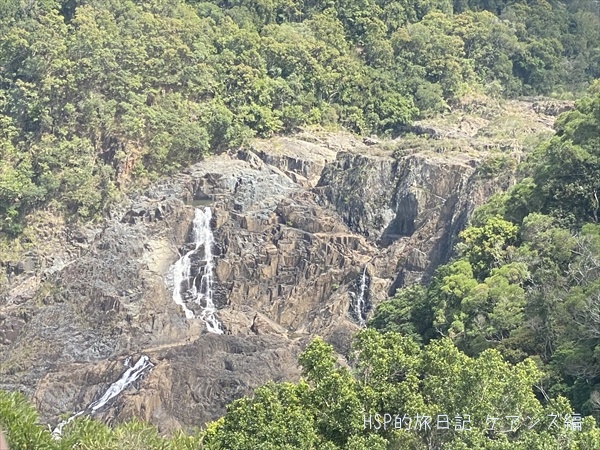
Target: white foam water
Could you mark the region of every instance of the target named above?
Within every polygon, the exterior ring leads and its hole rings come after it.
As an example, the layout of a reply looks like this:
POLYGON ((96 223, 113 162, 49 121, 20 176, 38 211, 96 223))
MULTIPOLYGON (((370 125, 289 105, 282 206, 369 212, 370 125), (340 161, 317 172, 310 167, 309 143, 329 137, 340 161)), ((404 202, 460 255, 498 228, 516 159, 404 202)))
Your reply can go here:
POLYGON ((56 440, 60 439, 62 436, 62 431, 63 427, 70 423, 72 421, 79 416, 85 413, 83 412, 85 411, 81 411, 73 415, 68 419, 63 421, 58 424, 57 425, 51 433, 51 436, 56 440))
POLYGON ((105 392, 102 397, 88 406, 92 413, 95 412, 104 406, 113 398, 117 396, 122 392, 130 385, 141 377, 145 370, 154 366, 146 355, 142 355, 133 367, 129 367, 117 381, 111 384, 111 385, 105 392))
POLYGON ((216 310, 213 299, 214 287, 214 260, 213 249, 215 240, 210 225, 212 218, 212 212, 209 206, 202 209, 196 208, 193 223, 194 248, 180 258, 173 267, 173 281, 174 285, 173 300, 182 307, 187 319, 195 318, 195 314, 187 307, 184 297, 184 292, 190 292, 193 301, 202 307, 200 317, 205 323, 209 332, 223 334, 222 327, 215 314, 216 310), (194 275, 192 271, 192 255, 197 252, 203 247, 203 269, 194 275), (197 283, 197 276, 201 276, 199 283, 197 283))
POLYGON ((360 283, 359 293, 355 296, 354 307, 354 311, 360 326, 365 328, 366 322, 364 316, 365 305, 366 301, 367 288, 367 278, 366 265, 361 278, 361 285, 360 283))
POLYGON ((129 356, 125 361, 125 365, 129 367, 121 376, 118 380, 111 384, 109 387, 99 399, 91 403, 83 410, 76 413, 67 419, 59 423, 52 431, 53 438, 60 439, 62 435, 62 429, 74 419, 86 413, 92 415, 108 403, 112 399, 116 397, 120 394, 128 387, 142 376, 146 370, 154 367, 148 356, 142 355, 134 366, 130 366, 131 357, 129 356))
POLYGON ((191 256, 197 249, 197 247, 181 257, 173 266, 173 278, 174 288, 172 297, 176 304, 182 307, 183 310, 187 319, 191 319, 195 317, 194 313, 186 305, 182 293, 182 285, 185 281, 187 283, 191 277, 191 256))

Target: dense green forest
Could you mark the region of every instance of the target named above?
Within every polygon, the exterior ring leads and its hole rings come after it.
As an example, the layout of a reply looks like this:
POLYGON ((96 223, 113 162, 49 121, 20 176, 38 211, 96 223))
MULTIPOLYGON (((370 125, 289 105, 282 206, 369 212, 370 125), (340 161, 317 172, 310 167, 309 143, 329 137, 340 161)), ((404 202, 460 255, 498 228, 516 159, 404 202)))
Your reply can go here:
POLYGON ((491 97, 546 95, 574 97, 589 89, 574 110, 558 117, 555 136, 538 147, 520 167, 520 182, 479 209, 456 247, 456 258, 439 268, 429 284, 404 288, 377 308, 368 329, 356 335, 349 369, 336 364, 332 348, 317 338, 302 354, 303 382, 269 384, 230 405, 226 416, 198 432, 162 438, 154 427, 133 421, 111 428, 86 418, 66 425, 62 440, 54 440, 20 393, 0 393, 0 418, 8 430, 10 448, 27 449, 346 449, 350 450, 407 449, 599 449, 600 440, 600 328, 600 84, 587 85, 600 76, 600 12, 595 2, 422 0, 412 2, 381 0, 273 1, 216 0, 212 2, 101 0, 38 1, 0 0, 0 235, 5 239, 27 239, 27 215, 37 208, 47 208, 72 220, 95 220, 124 190, 179 169, 212 153, 241 145, 250 137, 292 132, 304 126, 343 127, 362 134, 398 135, 414 120, 445 112, 464 95, 475 90, 491 97), (408 430, 394 426, 371 428, 386 413, 433 419, 432 425, 408 430), (447 415, 450 428, 437 430, 435 420, 447 415), (489 418, 498 418, 498 425, 490 430, 489 418))
POLYGON ((194 434, 179 433, 169 438, 161 438, 154 427, 135 421, 110 428, 89 418, 75 420, 64 427, 62 439, 54 440, 48 430, 37 424, 37 414, 20 393, 0 393, 0 416, 8 426, 8 437, 13 448, 58 450, 65 449, 114 450, 164 449, 245 450, 340 450, 410 450, 441 449, 538 450, 555 449, 594 450, 600 448, 600 430, 592 417, 578 418, 565 398, 559 397, 542 403, 533 392, 542 375, 531 358, 511 366, 497 350, 487 349, 474 359, 461 352, 448 338, 433 341, 422 347, 413 338, 394 332, 383 333, 370 329, 357 334, 352 355, 353 370, 338 366, 331 347, 317 337, 300 356, 304 380, 296 384, 270 383, 256 390, 254 397, 236 400, 229 406, 227 415, 194 434))
POLYGON ((26 213, 42 205, 73 219, 94 219, 125 188, 200 160, 204 155, 239 145, 251 136, 289 132, 306 125, 339 126, 364 134, 396 134, 415 119, 447 110, 464 93, 480 90, 493 97, 545 94, 574 95, 600 74, 600 16, 594 1, 550 2, 543 0, 513 2, 425 0, 411 2, 380 0, 182 2, 178 0, 131 1, 127 0, 44 0, 40 1, 2 0, 0 7, 0 232, 17 236, 27 226, 26 213))
POLYGON ((545 375, 537 388, 539 397, 566 395, 577 410, 598 418, 600 411, 600 262, 600 226, 598 222, 600 183, 600 84, 592 87, 590 95, 578 102, 576 109, 560 116, 555 125, 556 135, 537 149, 522 168, 522 180, 507 192, 494 197, 474 215, 471 225, 461 233, 462 242, 457 246, 457 259, 439 268, 429 286, 415 286, 399 291, 393 299, 379 307, 370 325, 383 332, 394 331, 413 336, 417 341, 426 343, 441 337, 449 338, 468 355, 475 356, 491 348, 498 350, 508 360, 515 363, 533 357, 545 375))

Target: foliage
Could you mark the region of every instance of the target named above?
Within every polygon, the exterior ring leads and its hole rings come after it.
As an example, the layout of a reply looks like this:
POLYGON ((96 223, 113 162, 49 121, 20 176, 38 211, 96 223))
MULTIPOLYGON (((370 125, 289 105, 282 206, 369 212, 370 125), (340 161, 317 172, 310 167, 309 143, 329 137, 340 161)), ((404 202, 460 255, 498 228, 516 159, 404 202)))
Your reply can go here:
POLYGON ((190 450, 200 448, 203 436, 200 432, 193 434, 175 433, 169 438, 160 437, 157 430, 154 426, 134 420, 120 424, 112 428, 89 418, 78 418, 64 426, 61 439, 55 439, 51 434, 48 428, 39 423, 37 413, 23 394, 16 392, 11 393, 0 391, 0 423, 6 434, 7 441, 11 449, 34 450, 65 450, 69 449, 90 450, 138 450, 142 449, 179 450, 190 450))
POLYGON ((44 450, 48 450, 56 448, 48 430, 39 425, 36 411, 28 402, 24 395, 15 392, 11 393, 0 391, 0 426, 6 431, 6 437, 11 448, 32 450, 37 449, 44 450))
MULTIPOLYGON (((316 124, 342 126, 359 133, 396 134, 414 119, 445 111, 470 89, 508 96, 545 94, 580 89, 600 75, 600 20, 591 1, 570 2, 482 0, 420 0, 410 3, 386 0, 270 1, 97 0, 21 2, 9 0, 0 3, 0 233, 19 234, 33 208, 51 207, 74 219, 91 220, 100 216, 121 189, 193 163, 212 153, 238 146, 254 135, 267 136, 316 124)), ((571 413, 571 405, 557 394, 566 394, 578 411, 596 416, 600 405, 600 229, 598 223, 600 179, 600 84, 595 84, 574 110, 557 119, 555 136, 541 146, 523 169, 524 179, 479 210, 461 237, 455 260, 439 268, 429 285, 405 288, 377 309, 368 329, 356 338, 351 369, 337 366, 331 347, 317 338, 300 357, 304 379, 296 384, 269 384, 230 405, 226 416, 200 433, 163 438, 150 426, 134 421, 110 428, 89 419, 77 419, 65 427, 63 440, 53 440, 21 394, 0 393, 0 413, 12 448, 51 449, 72 448, 349 449, 420 448, 543 449, 560 442, 561 448, 599 449, 600 435, 590 416, 580 433, 559 429, 536 431, 523 427, 513 433, 489 433, 484 427, 486 415, 571 413), (365 415, 386 413, 470 415, 476 425, 473 430, 417 433, 394 429, 365 430, 365 415)), ((490 162, 483 174, 494 171, 501 158, 490 162)))
POLYGON ((297 384, 268 385, 258 390, 254 398, 237 401, 230 407, 227 415, 218 422, 207 442, 220 444, 216 448, 282 448, 373 449, 478 448, 482 449, 517 448, 544 449, 550 443, 561 442, 565 448, 591 448, 599 442, 593 419, 586 419, 583 430, 579 432, 566 429, 562 423, 560 427, 549 427, 552 414, 567 415, 571 413, 569 404, 562 397, 542 405, 532 389, 543 375, 532 361, 527 360, 513 366, 505 361, 496 350, 487 350, 476 358, 471 358, 458 350, 449 339, 443 339, 422 347, 410 338, 391 331, 384 334, 365 329, 356 336, 353 348, 352 371, 335 364, 331 347, 317 337, 299 358, 305 379, 297 384), (513 415, 540 419, 537 429, 523 426, 511 433, 489 432, 489 417, 504 417, 513 415), (432 420, 432 427, 408 430, 406 422, 402 428, 391 418, 396 414, 412 418, 428 416, 432 420), (448 429, 437 429, 436 422, 438 416, 447 416, 452 424, 448 429), (454 424, 458 417, 470 421, 464 430, 454 424), (297 447, 288 447, 291 441, 297 442, 297 447), (283 424, 287 417, 292 423, 283 424))
MULTIPOLYGON (((29 210, 49 205, 75 219, 96 219, 124 187, 179 169, 211 153, 238 146, 251 136, 295 131, 301 127, 316 124, 342 126, 363 134, 395 134, 416 118, 443 112, 466 91, 477 89, 508 95, 547 93, 576 85, 578 89, 600 74, 599 20, 591 3, 503 2, 421 0, 409 4, 389 1, 345 0, 294 2, 287 0, 255 2, 246 0, 198 2, 154 0, 143 4, 132 0, 44 1, 33 4, 6 0, 0 9, 0 232, 19 234, 29 210)), ((575 150, 562 141, 579 130, 562 129, 549 149, 571 154, 572 172, 594 163, 589 150, 575 150)), ((548 194, 571 195, 575 186, 555 182, 551 171, 544 174, 548 194)), ((581 208, 594 209, 588 193, 580 195, 581 208)), ((593 101, 580 112, 593 114, 593 101)))
POLYGON ((439 268, 427 287, 401 289, 390 301, 379 306, 370 324, 383 332, 396 331, 415 335, 425 342, 446 336, 469 355, 478 355, 490 348, 498 349, 511 362, 518 362, 529 356, 537 358, 546 375, 540 386, 540 395, 561 393, 567 395, 578 410, 597 417, 600 406, 600 361, 598 351, 600 343, 600 231, 597 195, 600 177, 598 154, 600 130, 600 92, 596 84, 591 88, 588 96, 577 103, 575 109, 560 116, 556 123, 556 135, 539 147, 521 169, 526 177, 506 192, 495 196, 475 213, 470 226, 461 233, 454 260, 439 268))
POLYGON ((560 396, 542 403, 533 392, 543 375, 534 362, 528 359, 514 365, 506 362, 497 350, 487 349, 474 359, 462 352, 447 338, 432 341, 423 347, 410 337, 391 331, 382 334, 370 328, 356 334, 351 357, 352 369, 340 366, 335 359, 332 347, 319 338, 314 339, 299 357, 304 378, 297 383, 269 383, 257 389, 252 398, 242 398, 231 403, 225 416, 207 426, 204 431, 189 435, 179 432, 170 437, 160 437, 155 427, 133 420, 111 428, 89 418, 77 418, 64 426, 61 439, 54 440, 47 429, 38 424, 35 411, 20 393, 0 393, 0 421, 6 426, 10 448, 39 449, 207 449, 249 449, 364 450, 447 448, 507 449, 511 448, 545 449, 559 441, 566 449, 595 449, 600 442, 600 435, 593 419, 585 417, 578 432, 567 422, 573 413, 568 402, 560 396), (512 416, 518 416, 518 426, 506 421, 512 416), (490 418, 503 421, 490 429, 490 418), (560 417, 560 424, 553 424, 552 416, 560 417))
POLYGON ((537 188, 536 196, 541 197, 543 204, 541 209, 547 212, 551 211, 575 223, 590 222, 598 223, 600 206, 600 84, 591 90, 592 95, 585 97, 577 103, 576 109, 560 116, 556 123, 556 135, 544 146, 540 149, 540 163, 533 177, 537 188))

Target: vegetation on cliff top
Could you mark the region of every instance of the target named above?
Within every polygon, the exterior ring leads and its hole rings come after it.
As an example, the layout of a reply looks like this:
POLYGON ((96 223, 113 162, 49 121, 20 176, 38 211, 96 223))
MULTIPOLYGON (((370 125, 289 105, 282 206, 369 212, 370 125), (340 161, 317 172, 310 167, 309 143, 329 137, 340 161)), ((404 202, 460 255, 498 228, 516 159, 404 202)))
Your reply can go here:
POLYGON ((100 213, 130 179, 144 179, 176 170, 212 152, 238 145, 250 136, 290 131, 304 125, 342 126, 360 133, 394 133, 414 119, 443 111, 468 90, 483 90, 492 95, 514 96, 577 91, 600 74, 600 19, 591 0, 563 3, 543 0, 511 2, 420 0, 409 3, 383 0, 333 0, 328 2, 166 1, 97 0, 28 2, 5 0, 0 7, 0 232, 17 234, 23 227, 23 217, 31 209, 44 206, 76 218, 90 219, 100 213))
MULTIPOLYGON (((469 90, 483 90, 489 95, 515 96, 577 91, 600 74, 600 21, 592 1, 561 3, 542 0, 507 2, 427 0, 413 2, 348 0, 322 2, 166 1, 91 0, 79 2, 7 0, 0 5, 0 234, 19 234, 28 211, 45 206, 75 218, 89 219, 99 214, 128 182, 172 172, 213 152, 238 145, 251 136, 291 131, 305 125, 343 126, 359 133, 395 133, 415 119, 444 111, 469 90)), ((439 269, 428 285, 406 288, 378 308, 369 329, 356 336, 352 371, 335 365, 331 348, 317 338, 300 357, 305 379, 297 384, 270 384, 231 404, 227 415, 197 434, 161 438, 154 428, 134 421, 112 429, 88 419, 75 420, 65 427, 63 440, 54 441, 20 394, 0 393, 0 416, 13 448, 44 449, 204 448, 209 449, 495 449, 600 449, 600 435, 594 419, 600 409, 600 228, 598 224, 600 180, 600 88, 596 84, 574 110, 558 118, 555 136, 539 147, 522 168, 522 181, 481 208, 462 234, 455 259, 439 269), (453 421, 449 429, 365 429, 365 419, 379 413, 415 416, 447 417, 453 421), (514 416, 541 421, 506 431, 490 430, 488 418, 514 416), (574 430, 574 411, 585 414, 580 431, 574 430), (470 419, 471 430, 456 428, 457 418, 470 419), (547 422, 554 415, 560 415, 558 427, 547 422)))

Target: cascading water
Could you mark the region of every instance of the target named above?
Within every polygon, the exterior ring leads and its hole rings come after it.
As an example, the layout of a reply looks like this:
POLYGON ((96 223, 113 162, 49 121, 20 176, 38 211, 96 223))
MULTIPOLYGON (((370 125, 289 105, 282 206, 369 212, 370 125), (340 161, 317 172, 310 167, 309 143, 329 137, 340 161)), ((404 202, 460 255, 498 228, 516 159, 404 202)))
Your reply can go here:
POLYGON ((83 412, 85 411, 81 411, 73 415, 68 419, 61 422, 52 430, 51 434, 54 439, 57 440, 61 439, 62 435, 62 429, 72 421, 79 416, 85 413, 83 412))
POLYGON ((118 395, 134 382, 141 377, 145 370, 154 366, 149 360, 148 356, 142 355, 135 365, 133 367, 129 367, 119 380, 111 384, 102 397, 88 406, 92 413, 103 407, 109 401, 118 395))
POLYGON ((173 267, 173 279, 174 285, 173 300, 182 307, 188 319, 194 318, 195 314, 186 306, 184 294, 189 292, 193 301, 202 307, 200 317, 205 323, 209 332, 223 334, 222 326, 215 315, 216 309, 213 301, 214 283, 213 273, 214 269, 214 259, 213 255, 214 237, 210 225, 212 218, 212 210, 208 207, 201 209, 196 208, 193 223, 193 234, 195 247, 179 259, 173 267), (192 256, 199 251, 203 246, 203 270, 199 269, 197 274, 193 274, 192 256), (199 283, 196 281, 200 275, 199 283))
MULTIPOLYGON (((197 247, 188 252, 179 259, 173 266, 173 278, 174 288, 172 297, 176 304, 180 305, 184 311, 186 318, 191 319, 195 317, 194 313, 186 305, 182 293, 190 289, 187 285, 192 278, 191 271, 192 273, 191 255, 197 251, 197 247), (184 290, 181 286, 185 283, 186 288, 184 290)), ((194 221, 194 228, 195 226, 195 220, 194 221)))
POLYGON ((366 326, 365 316, 366 296, 368 292, 368 282, 366 266, 365 265, 362 275, 358 294, 354 295, 353 309, 359 324, 362 328, 366 326))
POLYGON ((89 404, 85 409, 74 414, 70 418, 59 423, 52 432, 52 436, 56 439, 60 439, 63 427, 79 416, 86 413, 92 415, 108 403, 112 399, 122 393, 128 387, 142 376, 146 370, 150 369, 155 366, 146 355, 142 355, 134 366, 130 366, 131 357, 127 358, 125 364, 128 368, 121 376, 118 380, 111 384, 109 387, 99 399, 89 404))
POLYGON ((215 316, 216 308, 213 301, 213 289, 214 281, 213 277, 214 265, 212 249, 214 244, 214 237, 210 225, 212 214, 211 208, 207 207, 202 210, 196 209, 194 224, 194 234, 197 249, 204 244, 204 260, 205 264, 198 288, 196 282, 193 283, 192 294, 195 302, 203 307, 200 317, 207 325, 208 331, 219 334, 223 333, 221 325, 215 316))

